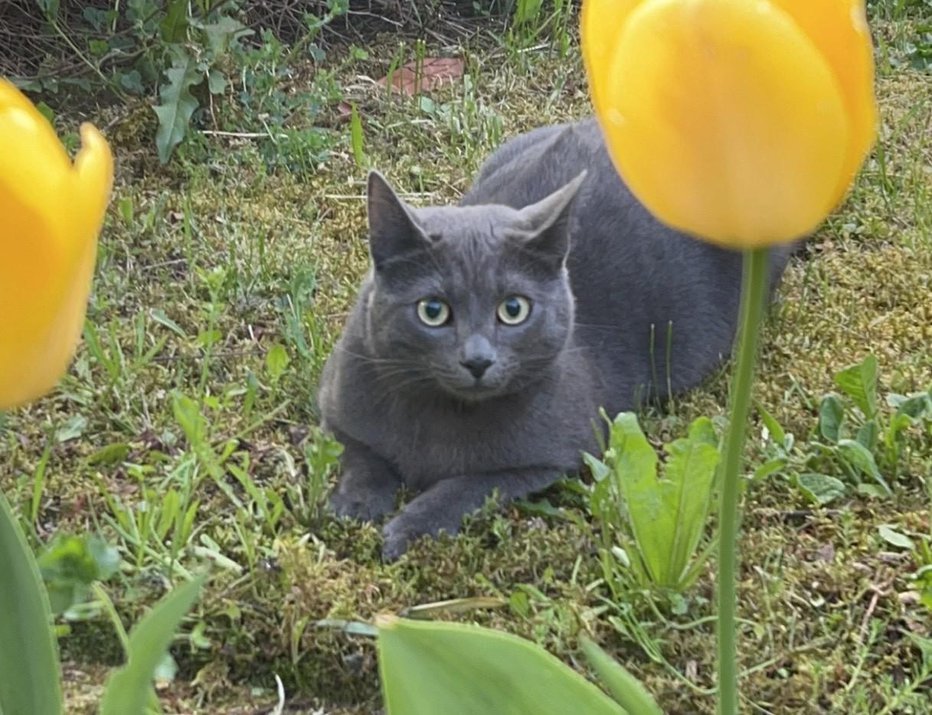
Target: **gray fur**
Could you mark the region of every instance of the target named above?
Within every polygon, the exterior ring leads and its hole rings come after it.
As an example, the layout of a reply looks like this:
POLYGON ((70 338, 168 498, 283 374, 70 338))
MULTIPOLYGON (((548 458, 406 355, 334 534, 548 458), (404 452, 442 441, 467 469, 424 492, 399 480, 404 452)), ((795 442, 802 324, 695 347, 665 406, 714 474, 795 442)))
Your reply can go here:
MULTIPOLYGON (((341 337, 324 370, 319 398, 325 425, 345 446, 342 478, 330 502, 338 515, 375 520, 394 510, 396 491, 403 486, 417 495, 384 526, 384 557, 397 558, 418 535, 457 531, 463 515, 477 508, 496 490, 505 501, 536 492, 581 465, 581 452, 598 448, 593 423, 601 406, 613 415, 645 400, 692 388, 714 371, 730 353, 736 322, 741 270, 741 255, 711 246, 663 226, 637 202, 619 178, 605 150, 597 124, 592 120, 539 129, 509 141, 491 156, 459 206, 414 209, 401 202, 381 176, 373 172, 369 181, 370 252, 374 261, 341 337), (416 317, 419 299, 441 296, 453 307, 451 324, 431 329, 416 317), (496 316, 497 305, 509 294, 531 299, 531 316, 521 326, 505 326, 496 316), (490 365, 479 380, 464 366, 477 359, 490 365)), ((773 252, 773 281, 782 273, 790 249, 773 252)))

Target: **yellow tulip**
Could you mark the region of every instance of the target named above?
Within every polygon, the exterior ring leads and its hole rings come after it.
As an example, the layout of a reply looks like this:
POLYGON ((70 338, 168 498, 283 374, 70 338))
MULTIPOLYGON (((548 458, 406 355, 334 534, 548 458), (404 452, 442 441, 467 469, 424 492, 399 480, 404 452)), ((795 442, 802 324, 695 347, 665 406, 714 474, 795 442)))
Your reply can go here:
POLYGON ((875 139, 877 117, 873 91, 873 56, 863 0, 584 0, 582 18, 582 45, 593 103, 613 161, 633 192, 659 219, 679 229, 732 248, 753 248, 794 240, 811 232, 840 202, 875 139))
POLYGON ((72 163, 50 124, 12 84, 0 78, 0 409, 7 409, 39 397, 53 388, 69 364, 82 329, 96 256, 97 242, 112 184, 113 164, 109 146, 99 132, 88 123, 80 128, 82 147, 72 163))

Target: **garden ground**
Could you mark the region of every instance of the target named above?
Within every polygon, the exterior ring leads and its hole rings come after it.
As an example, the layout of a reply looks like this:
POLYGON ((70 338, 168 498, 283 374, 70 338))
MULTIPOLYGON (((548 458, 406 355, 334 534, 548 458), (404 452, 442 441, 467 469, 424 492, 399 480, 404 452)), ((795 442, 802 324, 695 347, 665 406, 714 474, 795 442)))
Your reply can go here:
MULTIPOLYGON (((347 103, 329 99, 320 117, 328 152, 289 135, 274 139, 240 131, 222 116, 160 166, 150 145, 154 119, 147 105, 102 110, 90 118, 107 129, 118 159, 117 184, 103 237, 87 332, 71 372, 54 395, 0 422, 0 482, 39 543, 57 534, 98 532, 118 550, 122 562, 61 639, 70 713, 91 712, 108 667, 120 660, 119 642, 105 613, 104 593, 128 626, 178 579, 209 564, 211 580, 172 651, 181 670, 160 689, 165 712, 266 713, 276 704, 275 674, 284 679, 287 713, 372 713, 380 708, 373 641, 345 622, 370 622, 375 615, 451 599, 498 598, 500 606, 438 612, 441 617, 481 623, 531 638, 581 670, 576 638, 587 632, 642 679, 669 713, 712 713, 714 676, 713 563, 682 597, 651 596, 632 584, 621 599, 606 588, 599 538, 579 489, 558 486, 531 503, 476 514, 459 537, 419 543, 396 564, 381 564, 376 526, 334 521, 322 507, 335 472, 336 446, 317 429, 314 396, 317 377, 366 268, 364 181, 367 167, 379 167, 414 205, 456 200, 487 153, 504 138, 532 127, 587 115, 589 99, 574 39, 525 46, 480 34, 415 43, 384 35, 362 50, 333 47, 326 64, 347 103), (376 82, 392 61, 417 55, 464 58, 465 74, 421 96, 392 93, 376 82), (362 122, 343 121, 351 103, 362 122)), ((879 360, 881 396, 912 393, 932 387, 932 76, 908 61, 923 18, 875 9, 872 24, 879 51, 877 89, 882 118, 879 142, 847 201, 791 263, 768 322, 755 398, 796 442, 792 450, 756 417, 749 452, 752 467, 791 452, 784 470, 749 481, 743 532, 740 598, 742 683, 747 712, 923 713, 932 695, 932 587, 914 576, 931 563, 932 427, 919 424, 884 473, 893 495, 870 494, 834 457, 817 428, 821 397, 837 388, 833 375, 872 354, 879 360), (841 480, 846 490, 822 507, 800 485, 801 465, 841 480)), ((642 420, 653 441, 680 436, 695 415, 724 416, 727 386, 722 374, 701 390, 642 420)), ((288 86, 319 85, 320 75, 295 68, 288 86)), ((61 127, 73 130, 75 118, 59 107, 61 127)))

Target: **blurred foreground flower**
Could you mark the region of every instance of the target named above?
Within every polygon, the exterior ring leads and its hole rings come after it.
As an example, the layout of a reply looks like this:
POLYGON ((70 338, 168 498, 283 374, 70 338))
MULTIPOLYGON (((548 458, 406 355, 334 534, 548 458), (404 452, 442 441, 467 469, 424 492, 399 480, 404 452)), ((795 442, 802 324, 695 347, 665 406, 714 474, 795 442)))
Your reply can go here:
POLYGON ((81 334, 96 256, 97 240, 112 185, 113 164, 110 149, 101 134, 90 124, 81 125, 82 148, 72 163, 50 124, 12 84, 0 78, 0 297, 0 411, 39 397, 52 389, 67 368, 81 334))
POLYGON ((873 142, 877 120, 873 91, 873 57, 863 0, 586 0, 583 5, 582 45, 594 106, 615 164, 637 197, 660 219, 677 228, 726 246, 749 249, 797 239, 812 231, 841 200, 873 142))

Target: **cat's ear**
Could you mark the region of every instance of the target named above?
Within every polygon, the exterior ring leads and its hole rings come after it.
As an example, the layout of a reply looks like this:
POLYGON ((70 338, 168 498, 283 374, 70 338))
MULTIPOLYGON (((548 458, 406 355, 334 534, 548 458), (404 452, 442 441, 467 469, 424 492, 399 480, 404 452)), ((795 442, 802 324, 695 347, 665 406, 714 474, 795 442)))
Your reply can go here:
POLYGON ((526 232, 523 241, 525 250, 530 250, 551 262, 561 265, 569 250, 569 229, 568 222, 574 200, 587 174, 585 170, 559 189, 535 204, 526 207, 520 211, 521 221, 526 232))
POLYGON ((367 188, 367 198, 370 254, 377 269, 391 258, 424 248, 427 241, 412 213, 380 173, 374 170, 369 173, 367 188))

